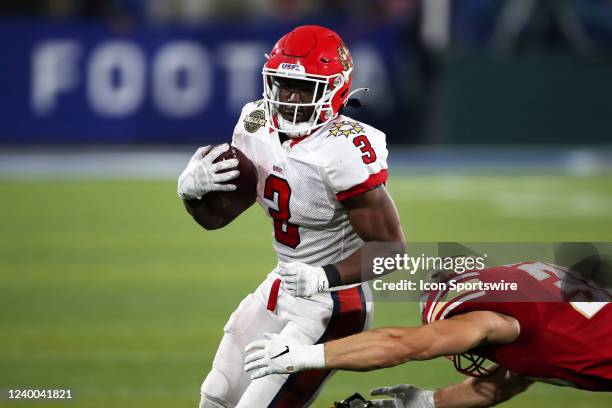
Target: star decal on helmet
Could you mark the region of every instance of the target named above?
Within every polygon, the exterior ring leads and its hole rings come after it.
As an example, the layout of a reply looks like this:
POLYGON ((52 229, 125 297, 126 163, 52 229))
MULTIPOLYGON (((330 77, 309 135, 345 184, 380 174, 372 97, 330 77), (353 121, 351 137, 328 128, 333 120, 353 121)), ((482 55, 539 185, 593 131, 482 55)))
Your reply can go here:
POLYGON ((363 132, 364 128, 359 123, 345 120, 339 121, 334 123, 329 130, 329 134, 333 136, 339 136, 339 135, 347 137, 352 134, 358 134, 363 132))

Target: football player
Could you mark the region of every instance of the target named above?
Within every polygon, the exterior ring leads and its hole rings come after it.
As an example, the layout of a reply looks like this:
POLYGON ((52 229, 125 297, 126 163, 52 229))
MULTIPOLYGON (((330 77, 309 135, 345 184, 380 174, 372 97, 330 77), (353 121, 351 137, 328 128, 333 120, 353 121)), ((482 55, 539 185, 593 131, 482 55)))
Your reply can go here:
POLYGON ((293 373, 310 369, 337 369, 363 371, 389 367, 415 360, 427 360, 442 356, 450 356, 460 372, 476 377, 433 393, 408 385, 376 389, 375 394, 389 394, 394 398, 387 407, 456 407, 491 406, 522 392, 535 380, 593 391, 612 391, 612 291, 561 267, 545 263, 526 262, 445 276, 444 281, 493 283, 503 281, 516 283, 517 292, 494 293, 473 285, 474 289, 459 293, 441 289, 423 293, 421 305, 423 326, 381 328, 318 345, 301 345, 277 335, 267 335, 268 339, 256 341, 247 346, 246 369, 255 379, 272 373, 279 374, 293 373), (485 359, 494 362, 495 367, 484 367, 485 359))
MULTIPOLYGON (((282 37, 272 49, 263 68, 263 99, 245 105, 234 130, 232 143, 252 161, 257 170, 257 201, 272 220, 273 244, 279 264, 253 292, 246 297, 230 317, 210 371, 202 384, 200 408, 237 407, 307 407, 331 372, 327 370, 275 375, 253 381, 243 369, 244 347, 267 332, 278 333, 298 343, 312 345, 358 333, 368 328, 372 308, 364 293, 367 287, 360 284, 361 266, 361 246, 370 241, 405 242, 397 211, 385 186, 387 179, 387 152, 385 136, 381 131, 341 114, 351 95, 353 62, 347 46, 335 32, 320 26, 301 26, 282 37), (346 285, 342 277, 350 277, 354 284, 346 285)), ((206 194, 212 191, 226 191, 236 189, 231 180, 238 176, 236 159, 214 163, 215 159, 229 149, 227 145, 199 148, 178 180, 178 193, 186 202, 193 217, 206 229, 220 228, 233 221, 212 211, 205 205, 206 194)))

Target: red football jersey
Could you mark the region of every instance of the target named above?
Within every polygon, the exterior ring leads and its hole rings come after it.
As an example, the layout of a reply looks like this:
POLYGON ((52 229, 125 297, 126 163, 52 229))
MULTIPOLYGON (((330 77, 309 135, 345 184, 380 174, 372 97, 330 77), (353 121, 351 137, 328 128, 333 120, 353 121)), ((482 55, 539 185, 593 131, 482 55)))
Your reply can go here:
POLYGON ((612 391, 612 294, 608 289, 602 288, 566 269, 552 264, 527 262, 518 264, 489 268, 445 277, 444 282, 498 283, 502 281, 516 283, 517 290, 493 290, 477 288, 460 292, 449 290, 430 290, 422 294, 421 310, 423 323, 427 323, 470 311, 485 310, 498 312, 516 318, 520 324, 521 331, 517 340, 510 344, 486 346, 473 350, 474 354, 484 357, 519 375, 540 381, 595 391, 612 391))

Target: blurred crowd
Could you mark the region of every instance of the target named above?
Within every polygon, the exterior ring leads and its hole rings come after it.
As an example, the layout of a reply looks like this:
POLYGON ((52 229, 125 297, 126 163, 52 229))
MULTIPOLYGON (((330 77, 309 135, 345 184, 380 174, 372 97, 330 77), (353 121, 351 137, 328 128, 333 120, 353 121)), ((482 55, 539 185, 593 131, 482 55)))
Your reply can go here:
POLYGON ((217 23, 227 21, 250 24, 271 21, 315 21, 328 20, 338 23, 356 21, 360 23, 385 22, 404 24, 420 31, 425 42, 431 48, 445 48, 449 45, 490 45, 502 51, 515 50, 521 42, 544 44, 562 41, 580 52, 589 52, 594 48, 589 37, 605 44, 612 43, 612 0, 354 0, 3 0, 0 4, 0 16, 40 17, 53 20, 88 19, 156 24, 174 24, 193 25, 217 23))
POLYGON ((12 15, 34 15, 55 18, 108 18, 125 17, 134 18, 156 23, 203 23, 225 19, 243 19, 247 20, 268 19, 293 19, 297 20, 323 16, 334 18, 339 17, 343 18, 360 17, 395 19, 409 18, 421 1, 418 0, 250 0, 4 0, 0 6, 0 13, 12 15))
MULTIPOLYGON (((383 26, 393 28, 393 38, 378 45, 387 46, 386 55, 399 54, 394 61, 381 65, 385 75, 393 78, 393 91, 397 100, 394 107, 383 109, 388 116, 371 119, 374 124, 383 123, 401 139, 419 142, 443 139, 433 135, 448 133, 453 127, 440 118, 449 116, 448 112, 460 112, 456 107, 469 106, 462 98, 467 94, 475 95, 473 100, 508 102, 499 84, 508 84, 508 91, 529 83, 525 81, 538 73, 538 66, 527 58, 513 72, 510 65, 504 65, 505 73, 516 74, 516 84, 507 81, 490 57, 495 54, 510 58, 535 52, 542 58, 542 64, 566 64, 566 70, 574 75, 567 83, 584 82, 590 78, 596 78, 588 64, 575 65, 573 60, 612 62, 612 0, 1 0, 0 5, 0 21, 19 18, 63 22, 76 20, 102 22, 120 31, 138 26, 197 26, 231 30, 241 26, 261 25, 283 27, 287 25, 308 23, 331 25, 342 33, 351 32, 353 39, 360 31, 371 34, 383 26), (480 93, 463 88, 467 80, 459 75, 475 64, 479 67, 480 93), (504 79, 488 89, 481 73, 487 68, 504 79), (555 53, 563 55, 561 61, 553 59, 555 53), (404 120, 387 124, 400 115, 404 120), (451 98, 455 95, 463 95, 456 101, 451 98)), ((558 86, 551 85, 541 91, 543 107, 558 100, 553 96, 558 86)), ((574 100, 586 100, 592 89, 581 85, 572 90, 574 100)), ((475 112, 492 103, 476 107, 469 112, 475 112)), ((519 103, 511 109, 521 108, 519 103)))

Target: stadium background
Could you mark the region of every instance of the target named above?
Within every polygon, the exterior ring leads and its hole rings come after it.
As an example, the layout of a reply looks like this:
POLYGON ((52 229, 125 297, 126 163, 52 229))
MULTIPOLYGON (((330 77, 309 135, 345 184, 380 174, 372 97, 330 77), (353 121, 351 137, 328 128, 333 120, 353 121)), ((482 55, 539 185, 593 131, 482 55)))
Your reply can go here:
MULTIPOLYGON (((269 222, 260 209, 254 207, 222 231, 205 232, 189 219, 175 193, 175 180, 193 150, 200 145, 227 141, 243 101, 258 98, 263 54, 280 34, 301 23, 321 23, 337 29, 351 48, 356 62, 355 86, 368 85, 373 91, 361 97, 366 107, 348 114, 385 130, 390 146, 390 187, 409 241, 558 241, 612 241, 612 196, 610 139, 612 135, 612 2, 603 0, 559 1, 531 0, 378 0, 374 1, 196 0, 3 1, 0 7, 0 212, 2 216, 0 242, 0 388, 69 387, 75 393, 74 407, 195 407, 202 378, 207 372, 228 315, 274 265, 269 222)), ((448 361, 441 359, 369 373, 337 373, 313 406, 326 407, 357 390, 364 393, 374 386, 407 382, 433 388, 460 379, 448 361)), ((507 406, 610 407, 610 394, 595 394, 538 384, 507 406)), ((415 303, 379 302, 375 312, 374 326, 417 324, 417 307, 415 303)), ((0 406, 17 405, 0 399, 0 406)))

